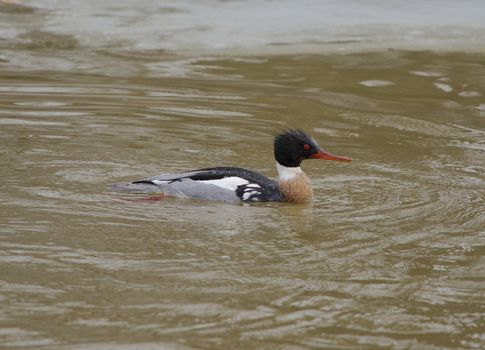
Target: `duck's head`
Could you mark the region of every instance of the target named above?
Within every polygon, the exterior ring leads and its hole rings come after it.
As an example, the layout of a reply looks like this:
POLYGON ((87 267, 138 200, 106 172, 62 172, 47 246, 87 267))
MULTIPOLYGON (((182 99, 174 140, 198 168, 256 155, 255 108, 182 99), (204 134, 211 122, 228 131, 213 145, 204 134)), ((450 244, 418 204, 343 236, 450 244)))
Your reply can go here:
POLYGON ((312 138, 303 131, 299 129, 294 130, 289 130, 282 133, 275 137, 274 144, 274 155, 277 162, 286 167, 299 167, 302 161, 308 159, 316 159, 342 161, 348 162, 352 160, 350 158, 333 155, 324 151, 312 138))

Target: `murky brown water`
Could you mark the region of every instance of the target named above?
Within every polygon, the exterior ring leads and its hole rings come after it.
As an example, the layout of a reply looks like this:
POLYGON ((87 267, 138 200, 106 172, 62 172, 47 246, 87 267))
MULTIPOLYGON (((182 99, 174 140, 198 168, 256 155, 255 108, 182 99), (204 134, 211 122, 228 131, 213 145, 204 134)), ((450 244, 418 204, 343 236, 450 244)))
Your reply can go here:
POLYGON ((44 34, 29 40, 41 46, 3 43, 0 59, 0 348, 33 349, 473 349, 485 348, 485 56, 480 54, 410 53, 392 51, 366 54, 183 58, 156 51, 122 52, 111 49, 87 52, 72 39, 44 34), (106 186, 111 183, 161 173, 215 165, 240 165, 275 177, 271 138, 284 127, 302 127, 330 151, 355 159, 349 164, 306 162, 304 168, 314 184, 315 200, 309 205, 270 204, 238 205, 179 199, 151 203, 131 201, 142 196, 110 193, 106 186))
MULTIPOLYGON (((5 347, 67 347, 95 349, 116 344, 136 344, 136 348, 181 344, 189 348, 422 348, 479 348, 483 345, 484 309, 484 118, 485 68, 482 56, 392 53, 343 56, 299 56, 272 58, 199 60, 184 65, 186 73, 179 77, 154 76, 151 72, 121 76, 47 72, 0 72, 1 176, 1 335, 5 347), (309 162, 303 166, 313 180, 316 196, 313 204, 304 206, 283 204, 235 205, 176 199, 153 203, 130 202, 131 196, 108 193, 106 184, 151 174, 214 165, 240 165, 275 176, 271 147, 273 135, 286 125, 307 129, 328 149, 355 158, 349 165, 309 162), (452 87, 452 92, 443 92, 437 83, 452 87)), ((154 57, 146 56, 138 68, 157 65, 154 57)))

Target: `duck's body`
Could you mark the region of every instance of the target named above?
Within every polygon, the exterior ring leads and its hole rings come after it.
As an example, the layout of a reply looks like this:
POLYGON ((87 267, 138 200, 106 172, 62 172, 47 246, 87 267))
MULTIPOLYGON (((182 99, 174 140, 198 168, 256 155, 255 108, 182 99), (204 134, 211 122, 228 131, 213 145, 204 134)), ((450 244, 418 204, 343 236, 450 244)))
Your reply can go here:
POLYGON ((181 173, 164 174, 157 176, 140 180, 124 185, 126 189, 152 193, 156 192, 183 197, 234 202, 237 201, 282 201, 282 196, 277 183, 261 174, 241 168, 231 167, 216 167, 212 168, 199 169, 181 173))
POLYGON ((242 168, 232 167, 219 167, 199 169, 181 173, 164 174, 124 184, 113 185, 115 190, 151 193, 160 193, 183 197, 233 202, 241 201, 245 202, 284 201, 298 203, 309 201, 312 197, 313 193, 309 178, 300 168, 301 161, 310 158, 350 161, 349 158, 334 156, 324 152, 310 137, 300 130, 291 130, 276 137, 274 146, 275 156, 279 178, 275 181, 259 173, 242 168))

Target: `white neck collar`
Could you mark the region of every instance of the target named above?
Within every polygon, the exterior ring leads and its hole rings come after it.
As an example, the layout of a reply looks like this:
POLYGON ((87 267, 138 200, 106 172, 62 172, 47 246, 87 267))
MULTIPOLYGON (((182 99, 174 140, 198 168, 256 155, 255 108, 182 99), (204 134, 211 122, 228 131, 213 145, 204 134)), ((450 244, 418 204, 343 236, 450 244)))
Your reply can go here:
POLYGON ((293 179, 304 171, 299 167, 287 167, 282 165, 277 162, 276 161, 276 165, 279 176, 279 180, 284 181, 292 180, 293 179))

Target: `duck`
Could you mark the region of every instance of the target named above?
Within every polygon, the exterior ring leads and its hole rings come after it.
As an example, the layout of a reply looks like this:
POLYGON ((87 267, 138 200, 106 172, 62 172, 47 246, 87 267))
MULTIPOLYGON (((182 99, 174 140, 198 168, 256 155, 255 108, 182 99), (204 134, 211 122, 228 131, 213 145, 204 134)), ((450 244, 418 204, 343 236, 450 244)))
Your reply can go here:
POLYGON ((112 190, 166 195, 199 199, 229 202, 279 202, 302 203, 310 201, 313 197, 313 192, 310 180, 301 168, 301 163, 305 160, 314 159, 350 162, 352 158, 334 155, 323 150, 314 139, 301 129, 288 129, 275 136, 273 145, 278 179, 274 180, 254 171, 236 167, 211 167, 176 173, 169 173, 141 179, 126 183, 112 185, 112 190))

